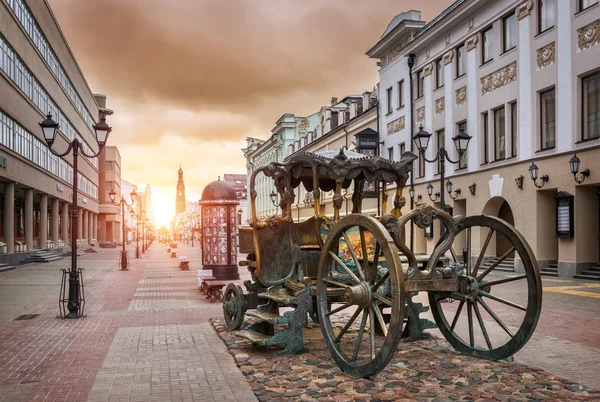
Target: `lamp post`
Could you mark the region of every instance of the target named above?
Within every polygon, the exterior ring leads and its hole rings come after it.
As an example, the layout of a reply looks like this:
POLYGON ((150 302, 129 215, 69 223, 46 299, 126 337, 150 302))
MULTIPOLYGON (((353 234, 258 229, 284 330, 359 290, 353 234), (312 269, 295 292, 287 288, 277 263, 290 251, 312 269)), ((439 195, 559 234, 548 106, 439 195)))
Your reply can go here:
POLYGON ((77 138, 70 142, 67 149, 64 153, 57 153, 52 148, 53 143, 55 142, 56 134, 59 124, 54 121, 50 112, 44 121, 39 124, 41 128, 46 142, 51 153, 58 157, 62 157, 67 155, 73 150, 73 167, 72 188, 73 192, 72 201, 71 228, 71 245, 72 243, 71 267, 69 271, 69 279, 67 308, 69 313, 63 316, 66 318, 79 318, 82 316, 81 309, 80 281, 77 265, 77 237, 78 215, 77 207, 78 199, 78 159, 79 153, 89 158, 94 158, 100 155, 105 145, 112 128, 106 124, 105 117, 102 117, 100 122, 93 126, 97 143, 99 148, 97 153, 91 154, 85 153, 82 142, 77 138))
POLYGON ((132 208, 130 211, 132 218, 134 218, 136 221, 136 259, 139 259, 140 257, 139 242, 139 217, 132 208))
POLYGON ((122 194, 120 201, 116 203, 116 194, 113 189, 109 192, 109 196, 111 201, 113 205, 117 206, 121 206, 122 222, 122 238, 121 265, 121 270, 124 271, 128 270, 127 265, 127 253, 125 248, 126 238, 125 215, 125 206, 130 207, 135 203, 137 197, 137 193, 135 187, 130 194, 131 199, 131 203, 127 203, 125 199, 122 194))
MULTIPOLYGON (((436 194, 436 200, 439 193, 441 209, 445 211, 444 192, 443 190, 445 177, 445 162, 447 161, 454 164, 458 163, 466 151, 471 137, 462 130, 454 137, 452 139, 459 155, 458 161, 452 160, 443 146, 440 147, 435 158, 430 160, 425 157, 425 154, 431 135, 432 134, 425 131, 421 125, 419 131, 413 138, 424 160, 430 163, 434 163, 440 160, 440 192, 436 194)), ((430 183, 427 187, 427 192, 431 199, 433 187, 430 183)))
POLYGON ((142 253, 145 253, 145 220, 142 214, 140 217, 142 225, 142 253))

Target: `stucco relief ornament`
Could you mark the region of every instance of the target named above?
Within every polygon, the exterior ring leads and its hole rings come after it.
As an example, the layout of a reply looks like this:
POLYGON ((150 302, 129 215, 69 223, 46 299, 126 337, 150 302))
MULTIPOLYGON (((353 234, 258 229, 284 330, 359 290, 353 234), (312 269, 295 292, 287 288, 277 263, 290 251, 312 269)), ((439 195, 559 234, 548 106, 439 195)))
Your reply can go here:
POLYGON ((533 7, 533 2, 532 0, 528 0, 517 7, 515 13, 518 20, 520 20, 524 18, 529 15, 530 15, 531 10, 533 7))
POLYGON ((473 36, 467 39, 466 43, 466 47, 467 51, 469 51, 476 48, 476 47, 478 40, 478 36, 476 35, 473 36))
POLYGON ((597 20, 592 23, 585 26, 577 30, 578 36, 578 47, 580 51, 585 50, 599 43, 600 41, 600 20, 597 20))
POLYGON ((480 79, 481 83, 482 90, 481 94, 484 95, 493 91, 494 90, 504 86, 516 80, 517 72, 516 61, 480 79))
POLYGON ((555 62, 555 42, 551 42, 551 43, 537 50, 537 66, 540 70, 547 67, 555 62))
POLYGON ((423 71, 424 77, 431 75, 433 67, 431 63, 430 63, 425 66, 424 65, 423 71))
POLYGON ((465 104, 467 99, 467 95, 466 86, 463 87, 456 90, 456 105, 459 106, 465 104))
POLYGON ((387 124, 387 135, 391 135, 404 129, 405 127, 405 116, 401 116, 401 117, 388 123, 387 124))
POLYGON ((425 118, 425 108, 424 106, 416 110, 416 119, 417 123, 421 123, 424 122, 425 118))
POLYGON ((444 97, 437 99, 435 102, 435 111, 436 115, 438 115, 444 113, 445 109, 445 98, 444 97))
POLYGON ((452 50, 443 55, 443 59, 444 65, 447 65, 452 63, 453 58, 453 54, 454 54, 452 50))

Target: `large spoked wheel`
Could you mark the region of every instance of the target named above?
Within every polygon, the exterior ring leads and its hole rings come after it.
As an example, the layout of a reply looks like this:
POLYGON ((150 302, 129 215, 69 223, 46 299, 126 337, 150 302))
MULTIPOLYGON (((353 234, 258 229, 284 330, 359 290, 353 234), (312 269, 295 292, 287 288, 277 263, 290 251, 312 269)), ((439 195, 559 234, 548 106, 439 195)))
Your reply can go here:
POLYGON ((541 279, 536 259, 525 239, 514 227, 495 217, 482 215, 465 218, 464 224, 459 226, 451 252, 456 266, 462 266, 462 272, 458 277, 458 288, 456 292, 429 292, 429 299, 431 310, 439 329, 451 345, 460 353, 493 360, 505 359, 513 355, 525 345, 535 330, 541 310, 542 300, 541 279), (501 271, 503 267, 509 270, 511 266, 516 268, 514 273, 501 271), (486 254, 498 255, 499 257, 485 257, 486 254))
POLYGON ((393 356, 401 337, 405 306, 405 298, 403 276, 398 250, 391 236, 380 222, 370 216, 359 214, 352 214, 343 218, 332 228, 323 247, 319 265, 317 284, 317 296, 318 314, 324 339, 331 354, 341 369, 348 374, 358 377, 368 377, 376 374, 386 367, 393 356), (384 320, 383 311, 390 314, 389 324, 384 320), (382 336, 376 334, 381 330, 382 336))
POLYGON ((243 323, 246 310, 247 310, 243 290, 237 283, 230 283, 225 290, 223 300, 223 312, 226 323, 229 329, 236 330, 240 329, 243 323))

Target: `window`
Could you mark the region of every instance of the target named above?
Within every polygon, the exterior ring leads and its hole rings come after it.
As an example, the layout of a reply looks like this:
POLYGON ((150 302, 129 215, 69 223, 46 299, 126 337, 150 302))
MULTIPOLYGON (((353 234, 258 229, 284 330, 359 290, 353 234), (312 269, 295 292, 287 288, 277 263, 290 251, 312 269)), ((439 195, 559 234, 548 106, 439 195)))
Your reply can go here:
POLYGON ((387 107, 387 114, 391 114, 393 112, 392 97, 392 87, 391 87, 386 90, 387 107))
POLYGON ((394 152, 393 148, 388 148, 388 159, 390 160, 394 160, 394 152))
POLYGON ((399 146, 399 158, 403 157, 402 156, 406 151, 405 147, 405 143, 401 143, 399 146))
POLYGON ((442 59, 438 59, 435 64, 436 70, 436 89, 444 86, 444 65, 442 59))
POLYGON ((511 157, 517 157, 518 129, 517 103, 516 101, 510 104, 511 114, 511 157))
POLYGON ((541 104, 540 102, 541 110, 541 148, 544 149, 555 147, 555 126, 556 122, 555 103, 555 89, 553 89, 540 93, 541 104))
POLYGON ((583 140, 600 137, 600 73, 596 73, 596 74, 583 79, 583 112, 584 116, 583 123, 583 140))
POLYGON ((463 44, 456 48, 456 58, 457 56, 456 67, 457 71, 456 72, 456 76, 459 77, 463 76, 466 72, 466 49, 464 44, 463 44))
POLYGON ((579 3, 579 11, 581 11, 591 6, 599 3, 599 0, 580 0, 579 3))
POLYGON ((488 149, 489 149, 488 140, 489 129, 488 124, 488 112, 484 112, 482 115, 482 125, 483 147, 484 159, 484 163, 488 163, 489 162, 488 157, 489 154, 488 149))
POLYGON ((508 51, 516 47, 517 43, 517 31, 518 31, 516 15, 513 13, 503 19, 503 40, 504 52, 508 51))
POLYGON ((424 93, 424 75, 422 70, 418 72, 417 73, 417 78, 416 82, 417 88, 417 99, 423 97, 424 93))
POLYGON ((404 106, 403 97, 403 92, 404 80, 402 80, 398 82, 398 108, 400 108, 404 106))
POLYGON ((493 51, 492 30, 491 26, 482 32, 482 64, 486 63, 493 59, 493 51))
POLYGON ((539 0, 538 15, 539 33, 543 32, 555 26, 555 22, 556 6, 556 0, 539 0))
MULTIPOLYGON (((443 129, 436 132, 437 149, 438 151, 443 147, 445 147, 445 130, 443 129)), ((441 162, 439 159, 437 165, 438 169, 438 173, 441 173, 441 162)))
POLYGON ((501 108, 494 110, 494 140, 495 160, 501 160, 506 158, 506 141, 505 122, 506 124, 505 108, 501 106, 501 108))
MULTIPOLYGON (((466 168, 467 166, 468 152, 468 148, 467 150, 463 155, 459 162, 459 166, 458 167, 459 169, 466 168)), ((462 121, 457 124, 457 130, 460 134, 461 130, 462 132, 466 132, 467 130, 467 125, 466 121, 462 121)))

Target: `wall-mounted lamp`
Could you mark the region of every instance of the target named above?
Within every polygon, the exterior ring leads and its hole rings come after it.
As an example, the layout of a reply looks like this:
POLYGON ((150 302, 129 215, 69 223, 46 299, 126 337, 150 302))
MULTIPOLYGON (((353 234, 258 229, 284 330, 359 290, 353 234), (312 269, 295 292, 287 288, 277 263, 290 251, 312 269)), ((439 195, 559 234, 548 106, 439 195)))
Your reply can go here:
MULTIPOLYGON (((410 198, 414 200, 415 196, 415 191, 413 187, 411 186, 409 190, 409 194, 410 198)), ((420 194, 416 196, 418 201, 421 201, 422 197, 420 194)))
POLYGON ((270 198, 274 206, 277 206, 277 194, 273 191, 269 194, 270 198))
POLYGON ((433 202, 437 201, 437 200, 440 196, 441 195, 440 192, 435 192, 437 193, 433 194, 433 185, 430 183, 429 183, 426 188, 427 189, 427 193, 429 197, 429 199, 433 202))
POLYGON ((542 184, 538 184, 538 169, 537 165, 534 164, 536 163, 532 163, 529 168, 529 170, 530 176, 535 186, 539 189, 541 189, 549 179, 549 175, 543 175, 540 177, 541 183, 542 184))
POLYGON ((472 195, 474 196, 476 191, 476 183, 474 183, 468 187, 471 194, 472 195))
POLYGON ((574 180, 579 184, 583 183, 586 177, 590 176, 590 170, 588 169, 581 171, 581 175, 578 179, 577 174, 579 173, 580 163, 580 159, 574 153, 574 156, 570 159, 569 164, 571 172, 574 176, 574 180))
POLYGON ((525 176, 521 175, 516 178, 515 179, 516 184, 518 188, 522 190, 523 189, 524 177, 525 176))
POLYGON ((447 180, 446 185, 446 190, 450 198, 454 200, 455 199, 461 194, 461 189, 459 188, 453 191, 453 185, 451 181, 449 180, 447 180))

